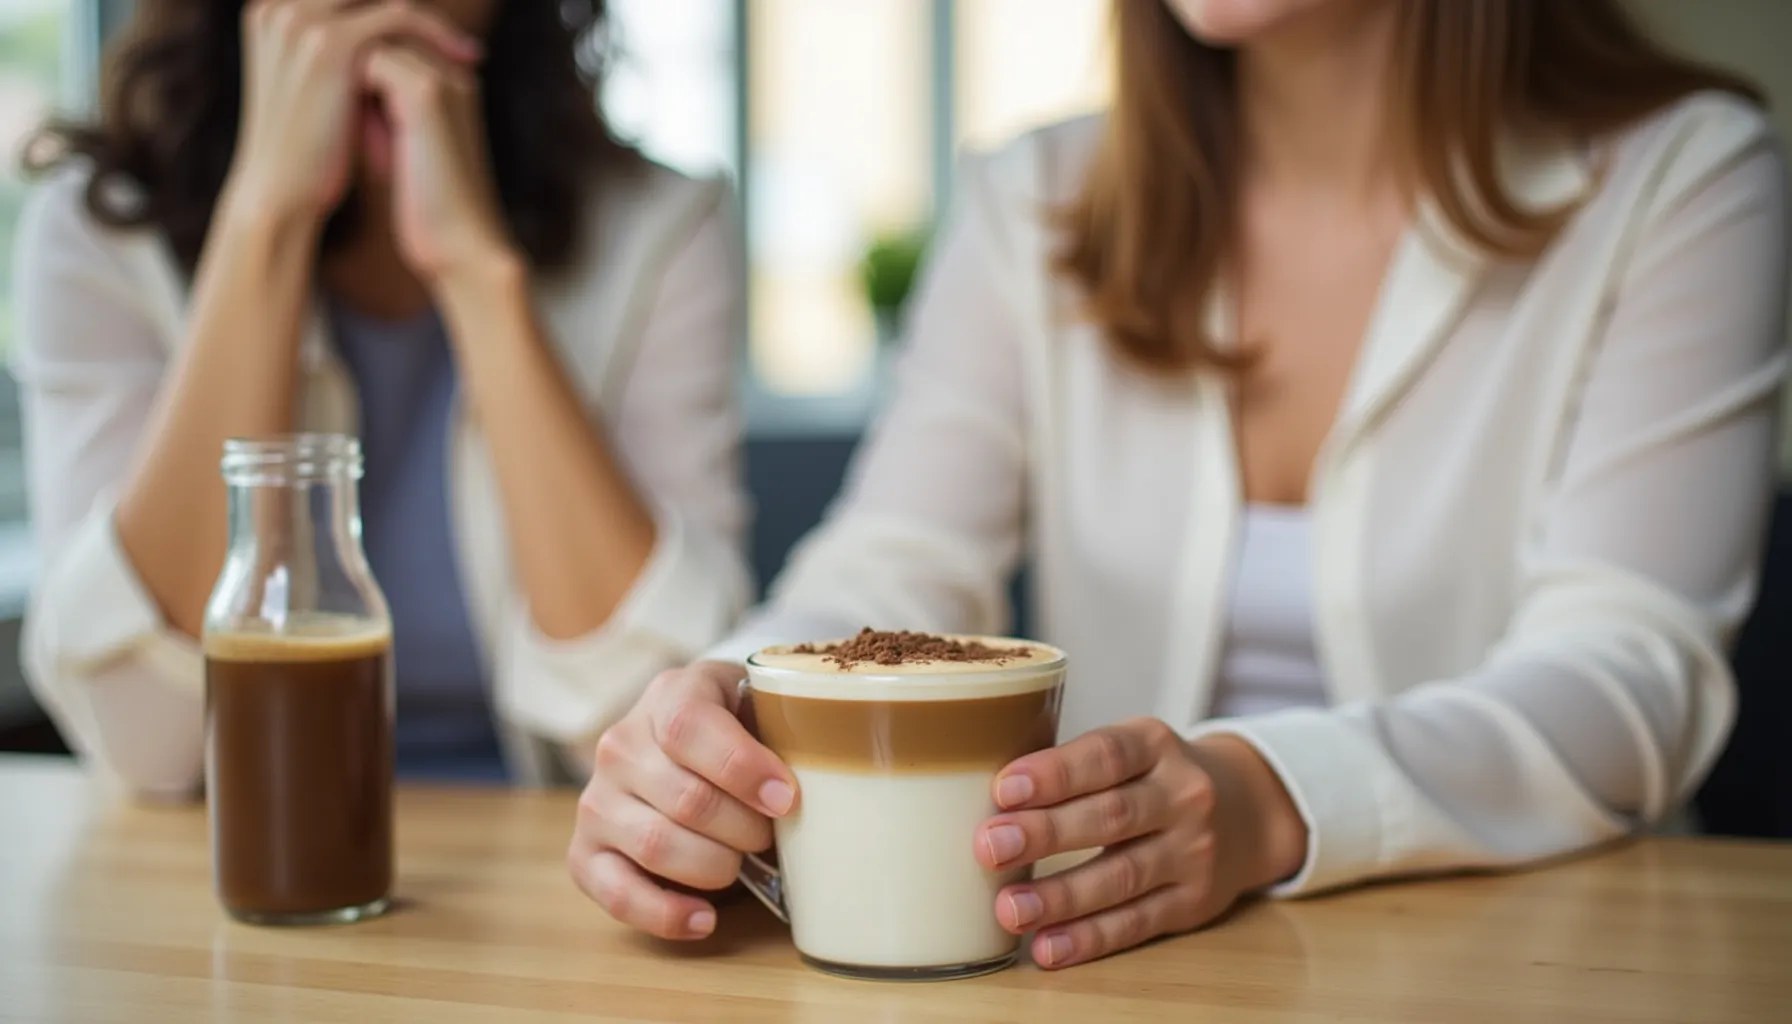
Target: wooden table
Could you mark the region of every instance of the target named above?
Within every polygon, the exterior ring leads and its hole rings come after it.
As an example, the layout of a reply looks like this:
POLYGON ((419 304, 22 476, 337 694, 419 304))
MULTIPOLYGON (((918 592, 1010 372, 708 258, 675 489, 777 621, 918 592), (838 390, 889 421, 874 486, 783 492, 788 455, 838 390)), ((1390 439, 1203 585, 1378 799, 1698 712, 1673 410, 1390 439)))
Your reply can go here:
POLYGON ((782 930, 752 903, 729 907, 717 937, 695 948, 646 941, 609 921, 572 888, 561 861, 572 814, 572 795, 409 789, 399 799, 402 911, 375 922, 329 929, 271 930, 227 922, 211 899, 205 817, 199 808, 135 809, 105 797, 62 761, 0 757, 0 1020, 40 1022, 305 1022, 788 1021, 863 1024, 917 1020, 1097 1024, 1131 1021, 1689 1021, 1792 1021, 1792 845, 1657 839, 1533 873, 1388 886, 1299 903, 1250 905, 1223 926, 1053 975, 1027 966, 982 979, 925 986, 835 980, 800 966, 782 930))

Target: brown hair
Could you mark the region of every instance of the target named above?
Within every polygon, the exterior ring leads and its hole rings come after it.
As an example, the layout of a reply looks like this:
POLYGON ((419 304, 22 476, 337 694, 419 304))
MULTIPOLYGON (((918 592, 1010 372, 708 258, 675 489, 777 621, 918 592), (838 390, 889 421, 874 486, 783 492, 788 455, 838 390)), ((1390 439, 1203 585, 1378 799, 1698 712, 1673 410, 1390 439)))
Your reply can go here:
MULTIPOLYGON (((93 165, 84 200, 91 216, 111 228, 159 230, 187 273, 196 267, 236 146, 241 98, 242 48, 240 29, 244 0, 139 0, 132 21, 108 56, 100 115, 95 124, 51 123, 26 146, 26 170, 41 173, 77 156, 93 165)), ((537 271, 561 270, 575 259, 583 206, 594 184, 639 166, 637 154, 612 136, 593 100, 600 75, 606 0, 527 1, 498 3, 479 74, 493 178, 512 234, 537 271)), ((326 224, 322 242, 326 251, 351 237, 359 218, 358 195, 352 190, 326 224)))
MULTIPOLYGON (((1207 45, 1190 34, 1162 0, 1114 0, 1117 82, 1104 137, 1079 196, 1056 213, 1064 239, 1054 267, 1081 288, 1088 314, 1123 353, 1149 369, 1172 372, 1204 367, 1237 368, 1249 355, 1222 350, 1204 327, 1206 303, 1235 245, 1242 151, 1233 51, 1207 45)), ((1429 197, 1460 236, 1498 258, 1523 258, 1538 255, 1574 210, 1524 210, 1509 193, 1498 175, 1495 144, 1503 131, 1560 133, 1577 140, 1595 140, 1694 92, 1719 89, 1761 102, 1759 90, 1737 76, 1674 56, 1652 42, 1614 0, 1391 0, 1400 4, 1395 79, 1401 131, 1415 188, 1429 197)))

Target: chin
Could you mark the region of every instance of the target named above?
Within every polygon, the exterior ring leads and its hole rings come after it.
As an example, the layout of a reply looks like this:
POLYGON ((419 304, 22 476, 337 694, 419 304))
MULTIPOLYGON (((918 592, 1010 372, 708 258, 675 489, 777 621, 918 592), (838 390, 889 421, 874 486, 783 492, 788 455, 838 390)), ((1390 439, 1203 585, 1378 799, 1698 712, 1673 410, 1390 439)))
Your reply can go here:
POLYGON ((1263 36, 1301 16, 1346 0, 1161 0, 1189 33, 1201 42, 1216 46, 1235 46, 1263 36))

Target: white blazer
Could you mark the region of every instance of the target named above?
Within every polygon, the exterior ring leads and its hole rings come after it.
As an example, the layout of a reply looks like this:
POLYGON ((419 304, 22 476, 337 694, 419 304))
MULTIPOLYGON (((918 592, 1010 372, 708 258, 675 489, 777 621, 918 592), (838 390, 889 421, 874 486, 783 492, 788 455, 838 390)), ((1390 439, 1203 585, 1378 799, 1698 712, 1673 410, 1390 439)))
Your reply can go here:
MULTIPOLYGON (((653 168, 638 178, 607 185, 590 209, 587 247, 576 269, 537 288, 537 304, 568 377, 654 513, 658 541, 642 574, 610 621, 588 636, 560 642, 538 633, 515 580, 494 470, 477 424, 457 409, 451 422, 448 459, 456 551, 511 767, 521 780, 543 782, 562 776, 553 744, 583 742, 622 714, 657 670, 686 661, 722 635, 752 596, 743 550, 747 506, 737 472, 739 430, 733 383, 743 267, 724 186, 653 168)), ((25 622, 23 666, 40 700, 81 754, 141 793, 169 795, 192 792, 202 769, 202 661, 194 643, 168 627, 117 542, 112 494, 136 459, 153 398, 186 334, 187 284, 158 234, 105 230, 80 205, 87 172, 69 168, 38 188, 18 230, 15 284, 19 330, 14 366, 22 387, 32 516, 44 561, 25 622)), ((303 341, 299 429, 350 432, 357 428, 358 398, 314 308, 303 341)))
POLYGON ((971 159, 915 308, 895 396, 850 473, 849 490, 775 586, 773 603, 714 655, 739 657, 760 643, 877 627, 995 632, 1009 623, 1005 583, 1025 552, 1039 634, 1071 654, 1064 736, 1134 716, 1156 716, 1189 735, 1226 731, 1253 743, 1282 777, 1311 830, 1305 867, 1278 892, 1300 894, 1380 875, 1527 862, 1617 837, 1674 809, 1720 751, 1734 711, 1725 640, 1750 607, 1774 466, 1776 399, 1785 373, 1786 170, 1759 111, 1727 97, 1692 98, 1592 149, 1506 146, 1505 175, 1518 196, 1537 207, 1583 197, 1586 205, 1538 261, 1495 263, 1463 246, 1428 208, 1397 249, 1340 412, 1311 474, 1315 632, 1332 706, 1208 722, 1242 501, 1224 382, 1150 377, 1131 369, 1076 312, 1073 290, 1047 270, 1055 240, 1039 213, 1074 194, 1102 127, 1094 119, 1044 129, 987 158, 971 159))

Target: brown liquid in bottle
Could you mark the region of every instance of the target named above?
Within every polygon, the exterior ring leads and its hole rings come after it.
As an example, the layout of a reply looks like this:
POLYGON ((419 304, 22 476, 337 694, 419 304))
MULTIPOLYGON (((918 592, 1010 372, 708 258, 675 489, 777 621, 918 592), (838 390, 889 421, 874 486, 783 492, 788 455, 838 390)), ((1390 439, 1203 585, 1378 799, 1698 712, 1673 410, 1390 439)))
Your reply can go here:
POLYGON ((393 757, 390 638, 382 632, 355 636, 210 635, 205 640, 211 812, 216 884, 221 901, 231 913, 253 919, 300 918, 374 905, 389 895, 393 873, 392 809, 393 757))

